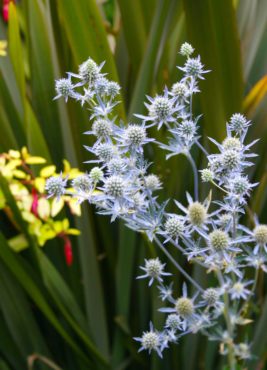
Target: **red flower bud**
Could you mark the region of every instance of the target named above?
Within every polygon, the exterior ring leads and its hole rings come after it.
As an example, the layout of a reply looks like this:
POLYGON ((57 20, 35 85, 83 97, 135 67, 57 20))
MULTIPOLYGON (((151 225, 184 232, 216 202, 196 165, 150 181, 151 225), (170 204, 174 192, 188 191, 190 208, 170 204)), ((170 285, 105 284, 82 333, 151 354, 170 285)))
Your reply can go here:
POLYGON ((73 260, 72 245, 70 240, 66 235, 64 238, 64 251, 66 263, 69 266, 71 266, 73 262, 73 260))
POLYGON ((17 1, 15 0, 3 0, 2 15, 5 22, 8 22, 9 18, 9 3, 11 2, 15 3, 17 1))
POLYGON ((9 10, 8 12, 9 4, 7 3, 5 3, 2 8, 2 12, 3 20, 6 22, 8 22, 9 16, 9 10))

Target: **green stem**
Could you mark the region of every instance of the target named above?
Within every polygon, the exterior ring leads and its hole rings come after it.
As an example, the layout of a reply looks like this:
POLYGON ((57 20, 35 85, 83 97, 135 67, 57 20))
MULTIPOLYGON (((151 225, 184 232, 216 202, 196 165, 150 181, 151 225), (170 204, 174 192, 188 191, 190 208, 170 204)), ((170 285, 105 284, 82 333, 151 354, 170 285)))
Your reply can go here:
POLYGON ((184 275, 184 277, 194 285, 197 289, 198 290, 203 293, 204 291, 204 289, 193 279, 192 278, 177 262, 171 255, 163 245, 157 237, 154 238, 154 239, 156 243, 163 252, 169 259, 173 264, 180 272, 180 273, 184 275))
MULTIPOLYGON (((229 305, 229 297, 228 293, 224 293, 224 314, 227 330, 229 337, 228 342, 227 340, 228 354, 228 363, 230 370, 235 370, 236 368, 236 363, 234 351, 233 334, 233 326, 231 322, 230 312, 229 305)), ((217 271, 217 276, 221 286, 223 286, 224 282, 223 277, 221 271, 217 271)))
POLYGON ((225 193, 228 194, 228 192, 220 186, 213 181, 211 181, 212 184, 225 193))
POLYGON ((192 167, 194 178, 194 196, 196 201, 198 201, 198 187, 199 189, 198 180, 198 173, 196 165, 194 160, 190 154, 188 153, 186 156, 188 159, 192 167))

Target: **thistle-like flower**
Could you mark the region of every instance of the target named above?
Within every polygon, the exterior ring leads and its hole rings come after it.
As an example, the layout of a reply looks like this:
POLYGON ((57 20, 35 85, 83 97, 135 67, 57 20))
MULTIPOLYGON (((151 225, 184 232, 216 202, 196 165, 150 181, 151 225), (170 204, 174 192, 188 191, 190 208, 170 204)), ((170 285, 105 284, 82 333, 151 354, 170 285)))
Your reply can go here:
POLYGON ((50 177, 46 182, 45 188, 48 194, 48 198, 54 196, 58 199, 60 199, 61 196, 65 194, 66 191, 67 179, 63 179, 62 175, 61 175, 57 177, 50 177))
POLYGON ((67 102, 69 97, 75 97, 74 88, 74 86, 71 81, 70 77, 68 78, 64 78, 57 80, 56 79, 56 84, 55 88, 57 93, 57 96, 53 99, 59 99, 57 98, 63 97, 65 98, 65 102, 67 102))
POLYGON ((141 342, 141 347, 139 350, 139 352, 143 350, 148 350, 149 354, 150 354, 152 350, 156 351, 161 358, 162 356, 161 349, 161 338, 160 334, 156 331, 154 330, 153 325, 154 324, 150 323, 150 330, 146 332, 143 333, 142 337, 135 337, 134 339, 137 341, 141 342))
POLYGON ((244 115, 237 113, 235 114, 233 114, 230 119, 230 124, 229 122, 228 126, 230 130, 235 132, 240 135, 247 129, 250 124, 250 121, 247 120, 244 115))
POLYGON ((189 57, 194 51, 194 49, 191 44, 190 44, 186 42, 182 44, 180 49, 180 53, 181 55, 189 57))
POLYGON ((149 281, 149 286, 151 286, 152 285, 154 280, 161 282, 163 281, 162 276, 168 276, 172 274, 165 272, 164 271, 165 264, 162 264, 158 258, 153 259, 145 260, 145 267, 140 267, 144 272, 145 270, 145 274, 137 277, 137 279, 147 278, 151 279, 149 281))

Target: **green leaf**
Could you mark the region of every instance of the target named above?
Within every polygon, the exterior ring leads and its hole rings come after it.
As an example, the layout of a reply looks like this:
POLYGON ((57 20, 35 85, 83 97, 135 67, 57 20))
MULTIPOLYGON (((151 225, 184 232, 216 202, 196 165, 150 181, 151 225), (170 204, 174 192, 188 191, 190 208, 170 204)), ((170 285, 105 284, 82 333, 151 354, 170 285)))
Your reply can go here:
POLYGON ((229 118, 231 114, 241 111, 242 96, 243 94, 242 71, 240 48, 235 17, 232 1, 228 0, 222 1, 205 0, 198 2, 191 0, 184 0, 184 6, 186 18, 186 22, 189 39, 202 58, 206 68, 212 72, 206 75, 206 80, 201 83, 201 96, 202 110, 204 114, 204 119, 208 135, 218 138, 222 138, 225 134, 225 123, 229 118))
POLYGON ((9 366, 2 360, 0 358, 0 370, 11 370, 9 366))
MULTIPOLYGON (((133 277, 133 273, 135 260, 134 258, 136 243, 136 233, 130 230, 127 230, 125 226, 121 223, 120 228, 119 252, 116 270, 116 290, 117 294, 116 299, 116 312, 117 316, 124 326, 128 326, 130 322, 129 318, 130 304, 131 292, 131 288, 133 277)), ((118 366, 122 360, 124 356, 124 348, 122 344, 124 340, 124 336, 121 331, 121 328, 117 328, 115 335, 112 358, 113 364, 114 366, 118 366)))
POLYGON ((69 0, 65 0, 63 4, 62 0, 57 2, 58 11, 61 16, 61 21, 69 41, 69 44, 75 59, 76 64, 79 64, 88 58, 89 56, 93 58, 99 63, 106 60, 105 70, 109 73, 109 77, 117 81, 117 75, 116 68, 112 54, 110 50, 102 20, 97 6, 95 0, 88 1, 86 0, 82 0, 75 2, 69 0), (80 27, 76 27, 78 23, 80 27))
POLYGON ((23 55, 22 45, 20 37, 19 21, 18 18, 16 7, 12 1, 9 5, 9 36, 8 40, 10 57, 12 62, 15 74, 18 87, 20 91, 20 95, 25 98, 25 79, 24 72, 23 55))
POLYGON ((40 330, 34 318, 31 314, 30 306, 22 289, 16 280, 8 270, 1 260, 0 263, 0 279, 1 299, 0 306, 10 331, 11 332, 15 342, 24 358, 36 351, 48 355, 50 354, 43 338, 40 330), (25 336, 26 332, 32 333, 30 335, 25 336))
POLYGON ((24 366, 25 362, 25 360, 21 354, 21 353, 18 348, 16 343, 15 343, 12 335, 1 311, 0 312, 0 328, 1 334, 0 349, 1 353, 5 353, 5 359, 12 367, 12 369, 20 369, 24 366))
POLYGON ((140 113, 144 110, 143 103, 146 94, 150 92, 153 80, 156 74, 158 66, 158 58, 159 60, 162 52, 160 46, 166 39, 170 17, 177 4, 177 2, 173 0, 158 0, 156 7, 155 12, 148 39, 146 50, 134 89, 133 95, 130 106, 129 113, 130 118, 135 113, 140 113))
MULTIPOLYGON (((34 281, 26 271, 22 264, 22 260, 14 257, 15 256, 8 246, 2 234, 0 232, 0 258, 3 262, 16 278, 27 293, 51 323, 58 332, 82 360, 89 365, 91 364, 91 360, 85 354, 75 342, 72 338, 67 332, 58 320, 56 316, 48 304, 43 295, 34 281)), ((102 357, 91 347, 90 352, 94 357, 104 365, 105 363, 102 357)))
POLYGON ((63 155, 63 137, 62 133, 63 127, 61 127, 57 103, 53 101, 55 94, 54 82, 55 78, 55 71, 58 65, 55 55, 53 41, 51 41, 51 34, 49 14, 47 8, 42 1, 37 0, 33 2, 31 0, 27 0, 26 3, 28 46, 28 50, 31 75, 31 80, 32 98, 31 103, 37 120, 45 136, 47 144, 51 151, 54 162, 59 165, 61 163, 63 155))
POLYGON ((267 298, 265 297, 264 303, 261 312, 261 316, 257 324, 254 332, 254 336, 252 340, 252 344, 251 351, 255 357, 256 356, 260 358, 255 358, 254 360, 249 362, 249 364, 248 368, 251 370, 258 368, 257 362, 261 362, 261 358, 266 358, 267 352, 267 340, 266 336, 267 316, 267 298))
POLYGON ((96 254, 97 248, 94 237, 94 233, 91 219, 86 212, 86 208, 83 204, 82 209, 83 217, 76 219, 76 226, 81 232, 81 236, 78 237, 79 254, 84 287, 86 313, 92 335, 94 341, 101 350, 104 356, 108 356, 109 352, 108 343, 106 308, 104 302, 103 290, 99 268, 99 261, 96 254))
POLYGON ((27 142, 29 150, 33 155, 38 155, 42 157, 47 159, 48 162, 51 162, 51 159, 48 147, 46 141, 39 124, 34 113, 30 104, 26 99, 25 101, 25 116, 26 128, 27 142))
POLYGON ((28 248, 29 245, 27 240, 23 234, 20 234, 16 236, 9 239, 8 242, 9 246, 16 252, 19 252, 27 248, 28 248))
POLYGON ((142 61, 143 55, 145 51, 146 45, 146 31, 143 16, 141 5, 139 1, 133 0, 127 0, 127 2, 123 0, 119 0, 118 3, 120 9, 122 21, 124 28, 125 37, 130 58, 130 62, 134 69, 136 74, 142 61), (133 47, 134 44, 139 46, 137 47, 133 47))

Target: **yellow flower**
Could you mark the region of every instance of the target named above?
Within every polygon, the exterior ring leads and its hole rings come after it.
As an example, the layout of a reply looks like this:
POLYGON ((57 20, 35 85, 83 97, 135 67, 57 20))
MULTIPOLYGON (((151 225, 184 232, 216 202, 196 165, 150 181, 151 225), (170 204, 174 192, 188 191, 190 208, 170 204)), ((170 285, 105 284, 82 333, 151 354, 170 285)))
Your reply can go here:
POLYGON ((6 56, 7 54, 6 50, 7 46, 7 41, 3 40, 0 40, 0 56, 6 56))

